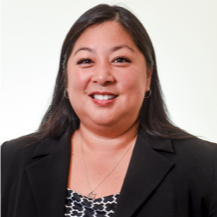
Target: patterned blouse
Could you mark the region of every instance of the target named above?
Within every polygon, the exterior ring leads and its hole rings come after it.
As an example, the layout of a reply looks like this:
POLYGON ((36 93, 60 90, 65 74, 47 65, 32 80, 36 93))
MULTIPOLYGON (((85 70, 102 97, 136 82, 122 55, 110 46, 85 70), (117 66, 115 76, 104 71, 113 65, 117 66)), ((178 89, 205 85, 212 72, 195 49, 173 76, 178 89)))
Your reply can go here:
POLYGON ((70 189, 67 189, 66 201, 65 208, 65 212, 64 216, 73 217, 102 217, 113 217, 114 215, 115 209, 117 205, 118 199, 120 195, 120 193, 114 194, 109 196, 103 197, 96 199, 91 199, 80 194, 70 189))

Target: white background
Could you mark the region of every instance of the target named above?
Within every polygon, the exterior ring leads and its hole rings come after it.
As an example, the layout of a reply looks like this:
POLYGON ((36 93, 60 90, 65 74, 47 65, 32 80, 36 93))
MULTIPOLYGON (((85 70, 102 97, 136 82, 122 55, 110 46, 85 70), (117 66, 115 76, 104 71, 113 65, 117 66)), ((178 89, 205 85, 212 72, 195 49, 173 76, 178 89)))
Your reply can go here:
POLYGON ((0 142, 18 137, 33 132, 37 129, 42 118, 50 102, 57 72, 61 46, 67 32, 78 17, 88 9, 100 3, 116 4, 128 8, 141 20, 148 32, 153 42, 157 57, 159 74, 167 105, 173 122, 180 127, 195 135, 213 142, 217 142, 217 28, 217 0, 184 0, 180 1, 172 0, 133 0, 129 1, 71 0, 2 0, 2 74, 1 79, 2 83, 1 108, 1 133, 0 142))

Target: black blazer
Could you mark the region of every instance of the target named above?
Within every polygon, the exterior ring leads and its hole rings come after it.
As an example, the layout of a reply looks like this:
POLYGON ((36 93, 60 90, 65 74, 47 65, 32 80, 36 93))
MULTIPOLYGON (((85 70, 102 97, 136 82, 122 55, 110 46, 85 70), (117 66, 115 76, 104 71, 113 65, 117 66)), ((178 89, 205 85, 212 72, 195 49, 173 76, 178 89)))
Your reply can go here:
MULTIPOLYGON (((125 178, 114 217, 203 217, 207 216, 212 217, 217 217, 217 145, 194 138, 181 140, 157 139, 148 136, 143 129, 140 129, 129 167, 125 178)), ((61 139, 57 140, 53 140, 49 138, 37 143, 29 144, 33 142, 24 138, 14 140, 7 142, 2 145, 2 217, 63 217, 70 159, 70 133, 65 133, 61 139)))

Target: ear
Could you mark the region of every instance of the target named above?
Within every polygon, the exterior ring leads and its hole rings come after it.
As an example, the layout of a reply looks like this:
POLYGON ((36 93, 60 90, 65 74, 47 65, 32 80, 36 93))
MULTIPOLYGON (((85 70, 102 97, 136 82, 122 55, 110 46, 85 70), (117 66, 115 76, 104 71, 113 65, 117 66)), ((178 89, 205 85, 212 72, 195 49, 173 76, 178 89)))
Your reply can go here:
POLYGON ((146 92, 150 90, 151 82, 152 75, 153 71, 153 69, 148 69, 147 72, 146 85, 146 92))

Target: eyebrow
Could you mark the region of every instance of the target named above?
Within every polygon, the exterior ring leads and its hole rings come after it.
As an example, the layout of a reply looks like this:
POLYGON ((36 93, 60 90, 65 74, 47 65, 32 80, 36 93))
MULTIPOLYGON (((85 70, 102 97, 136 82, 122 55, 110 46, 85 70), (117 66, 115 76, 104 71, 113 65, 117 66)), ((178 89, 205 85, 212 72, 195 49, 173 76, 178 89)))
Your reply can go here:
POLYGON ((80 51, 84 50, 90 52, 94 52, 94 50, 90 48, 86 47, 82 47, 78 49, 74 54, 74 56, 80 51))
MULTIPOLYGON (((114 52, 123 48, 126 48, 132 51, 133 52, 135 51, 130 47, 129 46, 124 44, 125 45, 120 45, 110 49, 109 51, 112 52, 114 52)), ((92 49, 88 47, 82 47, 78 49, 74 54, 74 56, 80 51, 85 50, 83 51, 87 51, 93 53, 95 52, 94 49, 92 49)))
POLYGON ((115 47, 111 49, 111 52, 114 52, 123 48, 126 48, 132 51, 133 52, 134 52, 133 48, 132 48, 125 44, 121 45, 115 47))

